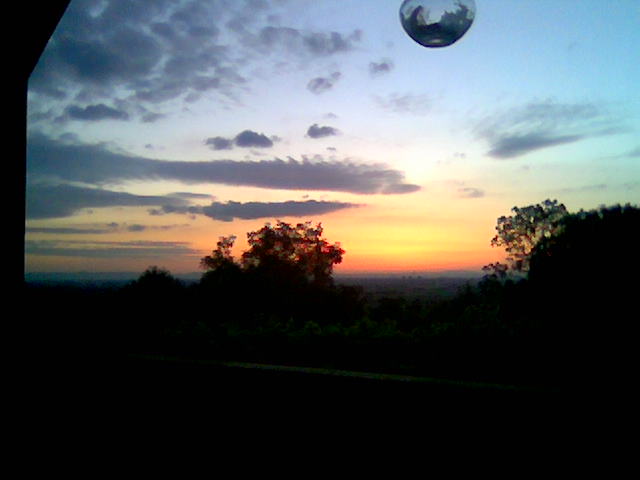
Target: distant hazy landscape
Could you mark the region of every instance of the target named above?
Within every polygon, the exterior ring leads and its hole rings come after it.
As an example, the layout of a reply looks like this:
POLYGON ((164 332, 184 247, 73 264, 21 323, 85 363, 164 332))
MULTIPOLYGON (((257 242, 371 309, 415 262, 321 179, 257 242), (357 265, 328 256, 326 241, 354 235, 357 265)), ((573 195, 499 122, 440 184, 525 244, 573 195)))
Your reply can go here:
MULTIPOLYGON (((477 273, 465 271, 447 271, 443 272, 426 272, 414 275, 398 274, 342 275, 335 275, 335 281, 337 285, 361 287, 367 300, 376 300, 385 296, 402 297, 409 299, 444 299, 454 297, 463 286, 468 284, 474 287, 481 278, 481 273, 477 273)), ((25 274, 26 284, 48 286, 68 286, 98 288, 119 288, 135 281, 141 273, 129 272, 37 272, 25 274)), ((177 274, 173 276, 187 285, 197 283, 200 279, 202 272, 194 272, 183 274, 177 274)))

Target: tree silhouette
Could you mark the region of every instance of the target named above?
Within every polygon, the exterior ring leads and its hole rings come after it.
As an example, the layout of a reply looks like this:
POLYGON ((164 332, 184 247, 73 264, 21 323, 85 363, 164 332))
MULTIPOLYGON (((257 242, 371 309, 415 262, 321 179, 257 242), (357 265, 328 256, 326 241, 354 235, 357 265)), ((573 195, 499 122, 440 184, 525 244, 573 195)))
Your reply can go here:
POLYGON ((294 226, 278 220, 277 225, 273 226, 268 223, 258 231, 248 233, 249 250, 242 254, 242 264, 244 268, 269 268, 278 265, 282 268, 296 271, 314 284, 327 285, 332 282, 333 265, 341 263, 344 250, 337 244, 330 245, 322 236, 323 228, 319 222, 314 228, 310 222, 300 223, 294 226))
POLYGON ((169 270, 156 266, 149 266, 131 286, 132 288, 141 293, 145 292, 152 293, 169 293, 174 292, 182 287, 181 282, 170 274, 169 270))
POLYGON ((536 285, 544 285, 547 290, 554 289, 580 296, 580 301, 574 306, 609 303, 605 308, 619 310, 619 305, 631 303, 630 288, 637 289, 637 280, 632 280, 640 269, 640 252, 634 245, 624 248, 626 242, 636 242, 640 233, 640 209, 627 204, 623 206, 602 207, 589 211, 583 211, 565 216, 559 223, 555 233, 541 240, 532 253, 530 260, 529 280, 536 285))
POLYGON ((332 283, 333 265, 341 263, 344 252, 338 243, 331 245, 322 237, 323 229, 319 222, 314 228, 310 222, 300 223, 294 226, 279 220, 275 226, 268 223, 260 229, 247 234, 249 249, 242 254, 240 262, 236 263, 231 253, 236 236, 221 237, 211 255, 203 257, 200 262, 200 267, 210 272, 241 268, 245 271, 258 270, 263 271, 274 270, 286 270, 291 275, 300 277, 319 285, 328 285, 332 283))
POLYGON ((202 258, 200 264, 201 268, 208 270, 215 270, 226 267, 234 263, 233 257, 231 253, 236 237, 234 236, 227 237, 220 237, 215 250, 213 250, 211 255, 202 258))
POLYGON ((640 269, 640 251, 635 245, 640 235, 640 209, 629 205, 617 205, 568 215, 562 219, 555 234, 541 240, 532 252, 528 277, 531 289, 533 314, 550 326, 549 330, 560 342, 558 351, 564 354, 564 362, 572 376, 580 380, 597 377, 603 382, 619 385, 634 374, 636 326, 638 283, 637 276, 640 269))
POLYGON ((493 272, 496 277, 503 278, 508 271, 526 273, 529 269, 529 262, 532 251, 541 239, 553 236, 560 227, 560 222, 567 214, 566 207, 557 201, 547 199, 540 204, 530 205, 522 208, 516 207, 511 208, 514 215, 508 216, 502 216, 498 218, 496 228, 497 233, 490 242, 493 247, 504 247, 507 254, 507 265, 496 263, 485 266, 483 270, 493 272))
POLYGON ((309 222, 292 225, 278 220, 276 225, 266 224, 261 229, 247 233, 249 247, 236 262, 231 253, 235 237, 221 237, 211 255, 202 258, 200 264, 206 271, 201 280, 200 287, 205 294, 213 294, 217 300, 216 304, 218 313, 243 320, 245 326, 256 326, 266 320, 307 322, 312 320, 322 323, 336 314, 352 320, 359 307, 360 298, 343 287, 335 287, 332 278, 333 266, 341 262, 344 251, 337 243, 329 244, 322 236, 323 230, 321 224, 313 225, 309 222))

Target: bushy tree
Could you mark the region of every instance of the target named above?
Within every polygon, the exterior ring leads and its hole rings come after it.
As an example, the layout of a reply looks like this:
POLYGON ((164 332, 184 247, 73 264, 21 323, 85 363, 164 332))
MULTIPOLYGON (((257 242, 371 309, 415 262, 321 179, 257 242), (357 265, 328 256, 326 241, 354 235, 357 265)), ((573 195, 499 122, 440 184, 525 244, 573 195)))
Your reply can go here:
POLYGON ((201 259, 201 267, 209 271, 214 271, 229 268, 233 265, 239 266, 245 271, 276 271, 308 280, 316 284, 327 285, 332 282, 333 265, 341 263, 344 251, 338 243, 331 245, 322 237, 323 229, 319 222, 314 228, 310 222, 300 223, 294 226, 279 220, 275 226, 268 223, 260 229, 247 234, 249 249, 242 254, 239 263, 234 262, 231 252, 236 236, 222 237, 217 243, 217 247, 212 254, 201 259))
POLYGON ((254 268, 275 263, 285 264, 293 267, 314 283, 326 285, 332 282, 333 265, 341 263, 344 250, 336 243, 332 245, 322 238, 323 228, 319 222, 314 228, 310 222, 302 223, 293 226, 279 220, 275 226, 268 223, 258 231, 248 233, 249 250, 242 254, 242 264, 247 268, 254 268))
POLYGON ((486 265, 483 270, 491 272, 496 276, 500 278, 504 277, 508 271, 526 273, 529 269, 529 262, 533 249, 542 239, 552 237, 561 227, 560 222, 568 213, 565 206, 557 201, 546 199, 543 203, 521 207, 512 207, 513 216, 502 216, 498 218, 496 228, 497 233, 490 242, 493 247, 504 247, 507 254, 507 265, 499 263, 486 265))
POLYGON ((217 310, 224 315, 240 319, 248 326, 263 324, 264 318, 286 323, 290 321, 303 322, 313 320, 323 324, 331 320, 339 322, 350 320, 359 309, 360 298, 343 288, 335 287, 332 279, 333 266, 341 262, 344 251, 337 243, 329 244, 322 236, 323 230, 321 224, 313 225, 309 222, 292 225, 278 220, 276 225, 266 224, 261 229, 247 233, 249 247, 236 262, 231 253, 235 237, 221 237, 213 253, 200 260, 201 267, 207 270, 200 283, 205 292, 215 294, 218 299, 217 310))

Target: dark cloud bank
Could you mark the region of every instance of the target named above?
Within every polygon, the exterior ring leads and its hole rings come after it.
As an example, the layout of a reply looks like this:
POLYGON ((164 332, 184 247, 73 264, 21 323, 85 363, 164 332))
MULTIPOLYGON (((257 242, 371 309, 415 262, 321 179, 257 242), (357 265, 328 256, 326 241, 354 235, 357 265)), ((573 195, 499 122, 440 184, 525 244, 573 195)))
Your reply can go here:
MULTIPOLYGON (((27 193, 27 209, 26 218, 31 219, 39 219, 68 217, 91 208, 126 206, 139 206, 154 207, 148 210, 150 215, 161 215, 170 214, 203 215, 215 220, 228 222, 236 219, 254 219, 276 217, 296 217, 320 215, 344 209, 357 207, 360 205, 346 202, 319 201, 251 202, 244 203, 231 201, 226 203, 214 202, 207 206, 191 205, 179 198, 171 195, 163 196, 142 196, 96 188, 88 188, 65 185, 36 185, 29 186, 27 193)), ((148 226, 137 224, 120 226, 114 223, 108 228, 95 229, 63 228, 26 228, 27 233, 88 234, 112 233, 118 229, 130 232, 138 232, 154 229, 166 230, 177 226, 148 226)))
POLYGON ((308 201, 228 203, 212 202, 209 206, 193 205, 193 201, 209 199, 210 195, 176 192, 161 196, 140 195, 119 191, 110 190, 108 186, 130 181, 172 180, 188 184, 200 184, 207 183, 289 190, 330 191, 360 194, 403 194, 417 191, 421 187, 405 182, 403 172, 378 164, 370 165, 346 162, 302 159, 247 161, 223 160, 196 162, 164 161, 112 152, 104 144, 91 145, 58 141, 39 134, 31 134, 27 149, 27 191, 26 214, 29 219, 67 217, 91 208, 112 207, 149 207, 150 214, 180 213, 194 215, 204 215, 216 220, 229 221, 235 218, 249 219, 274 217, 319 215, 360 205, 344 202, 328 202, 308 201))
POLYGON ((35 219, 65 217, 76 214, 83 210, 94 208, 124 206, 146 206, 169 205, 181 206, 187 204, 184 200, 170 196, 144 196, 95 188, 90 188, 67 185, 56 185, 36 184, 27 186, 26 205, 26 218, 35 219))
POLYGON ((296 160, 291 158, 285 161, 280 159, 253 161, 222 160, 195 162, 191 161, 163 161, 111 152, 103 145, 72 144, 59 142, 43 136, 34 135, 29 139, 27 151, 27 170, 30 181, 43 180, 65 182, 78 182, 102 186, 132 180, 173 180, 189 184, 207 183, 289 190, 328 191, 362 194, 398 194, 415 192, 421 187, 406 183, 402 172, 379 164, 369 165, 350 162, 296 160))

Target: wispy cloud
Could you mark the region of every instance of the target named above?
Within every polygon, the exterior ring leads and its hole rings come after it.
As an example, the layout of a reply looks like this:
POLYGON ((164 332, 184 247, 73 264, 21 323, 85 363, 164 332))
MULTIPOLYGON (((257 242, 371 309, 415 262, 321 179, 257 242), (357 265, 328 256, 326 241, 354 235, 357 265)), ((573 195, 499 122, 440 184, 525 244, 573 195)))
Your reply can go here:
POLYGON ((67 217, 76 214, 84 209, 119 206, 149 206, 172 205, 184 205, 185 201, 177 197, 165 196, 146 196, 94 188, 90 188, 67 185, 30 184, 27 189, 26 202, 26 218, 33 219, 67 217))
POLYGON ((29 233, 51 234, 60 235, 89 235, 115 233, 116 229, 112 227, 106 226, 103 228, 94 228, 88 227, 84 228, 74 227, 26 227, 24 232, 29 233))
POLYGON ((533 151, 553 146, 576 142, 584 138, 584 135, 567 135, 555 136, 549 133, 529 133, 531 134, 505 136, 496 138, 491 142, 492 147, 487 154, 492 157, 505 159, 517 157, 533 151))
POLYGON ((336 32, 317 32, 287 27, 270 25, 261 28, 257 34, 250 34, 246 31, 242 32, 244 35, 243 42, 263 52, 277 51, 281 54, 286 53, 297 56, 312 57, 325 57, 343 53, 353 50, 361 39, 362 31, 354 30, 348 34, 336 32))
POLYGON ((330 76, 326 77, 318 77, 311 79, 307 85, 308 90, 315 94, 320 94, 328 91, 332 89, 335 84, 341 77, 341 72, 333 72, 330 76))
POLYGON ((121 224, 114 222, 107 224, 97 224, 79 225, 71 227, 35 227, 27 226, 24 231, 28 234, 35 234, 68 235, 97 235, 112 234, 122 232, 164 231, 172 230, 190 226, 188 224, 156 225, 130 224, 121 224))
POLYGON ((591 103, 564 104, 550 101, 532 103, 488 116, 475 124, 474 131, 479 138, 488 142, 490 147, 487 155, 500 159, 516 158, 531 152, 554 146, 573 143, 591 137, 619 133, 624 130, 621 120, 609 114, 603 106, 591 103))
POLYGON ((589 185, 585 185, 577 187, 568 187, 564 188, 556 189, 552 191, 553 193, 562 194, 584 193, 600 191, 607 189, 609 187, 605 184, 593 184, 589 185))
POLYGON ((393 113, 421 115, 430 111, 432 107, 432 100, 426 95, 409 93, 403 94, 394 93, 386 96, 375 96, 373 97, 376 104, 383 109, 393 113))
POLYGON ((377 76, 388 73, 392 71, 394 66, 391 60, 386 59, 379 62, 369 62, 369 71, 370 75, 374 77, 377 76))
POLYGON ((354 203, 309 200, 305 201, 265 202, 238 202, 230 201, 225 203, 213 202, 207 206, 191 206, 187 207, 173 206, 163 206, 161 211, 152 211, 156 215, 160 213, 168 214, 173 213, 193 215, 203 215, 219 221, 229 222, 235 219, 249 219, 272 218, 317 216, 335 211, 362 206, 354 203))
POLYGON ((46 256, 98 258, 136 258, 163 257, 181 255, 195 256, 201 253, 189 247, 189 243, 183 242, 156 242, 152 241, 122 242, 115 242, 56 240, 40 240, 36 241, 28 240, 25 244, 25 253, 29 255, 46 256))
POLYGON ((459 198, 481 198, 485 196, 484 190, 478 188, 470 187, 462 187, 457 189, 459 198))
POLYGON ((90 105, 83 108, 73 105, 67 107, 65 111, 66 117, 73 120, 91 121, 112 120, 129 120, 129 114, 125 111, 110 107, 101 103, 102 104, 90 105))

